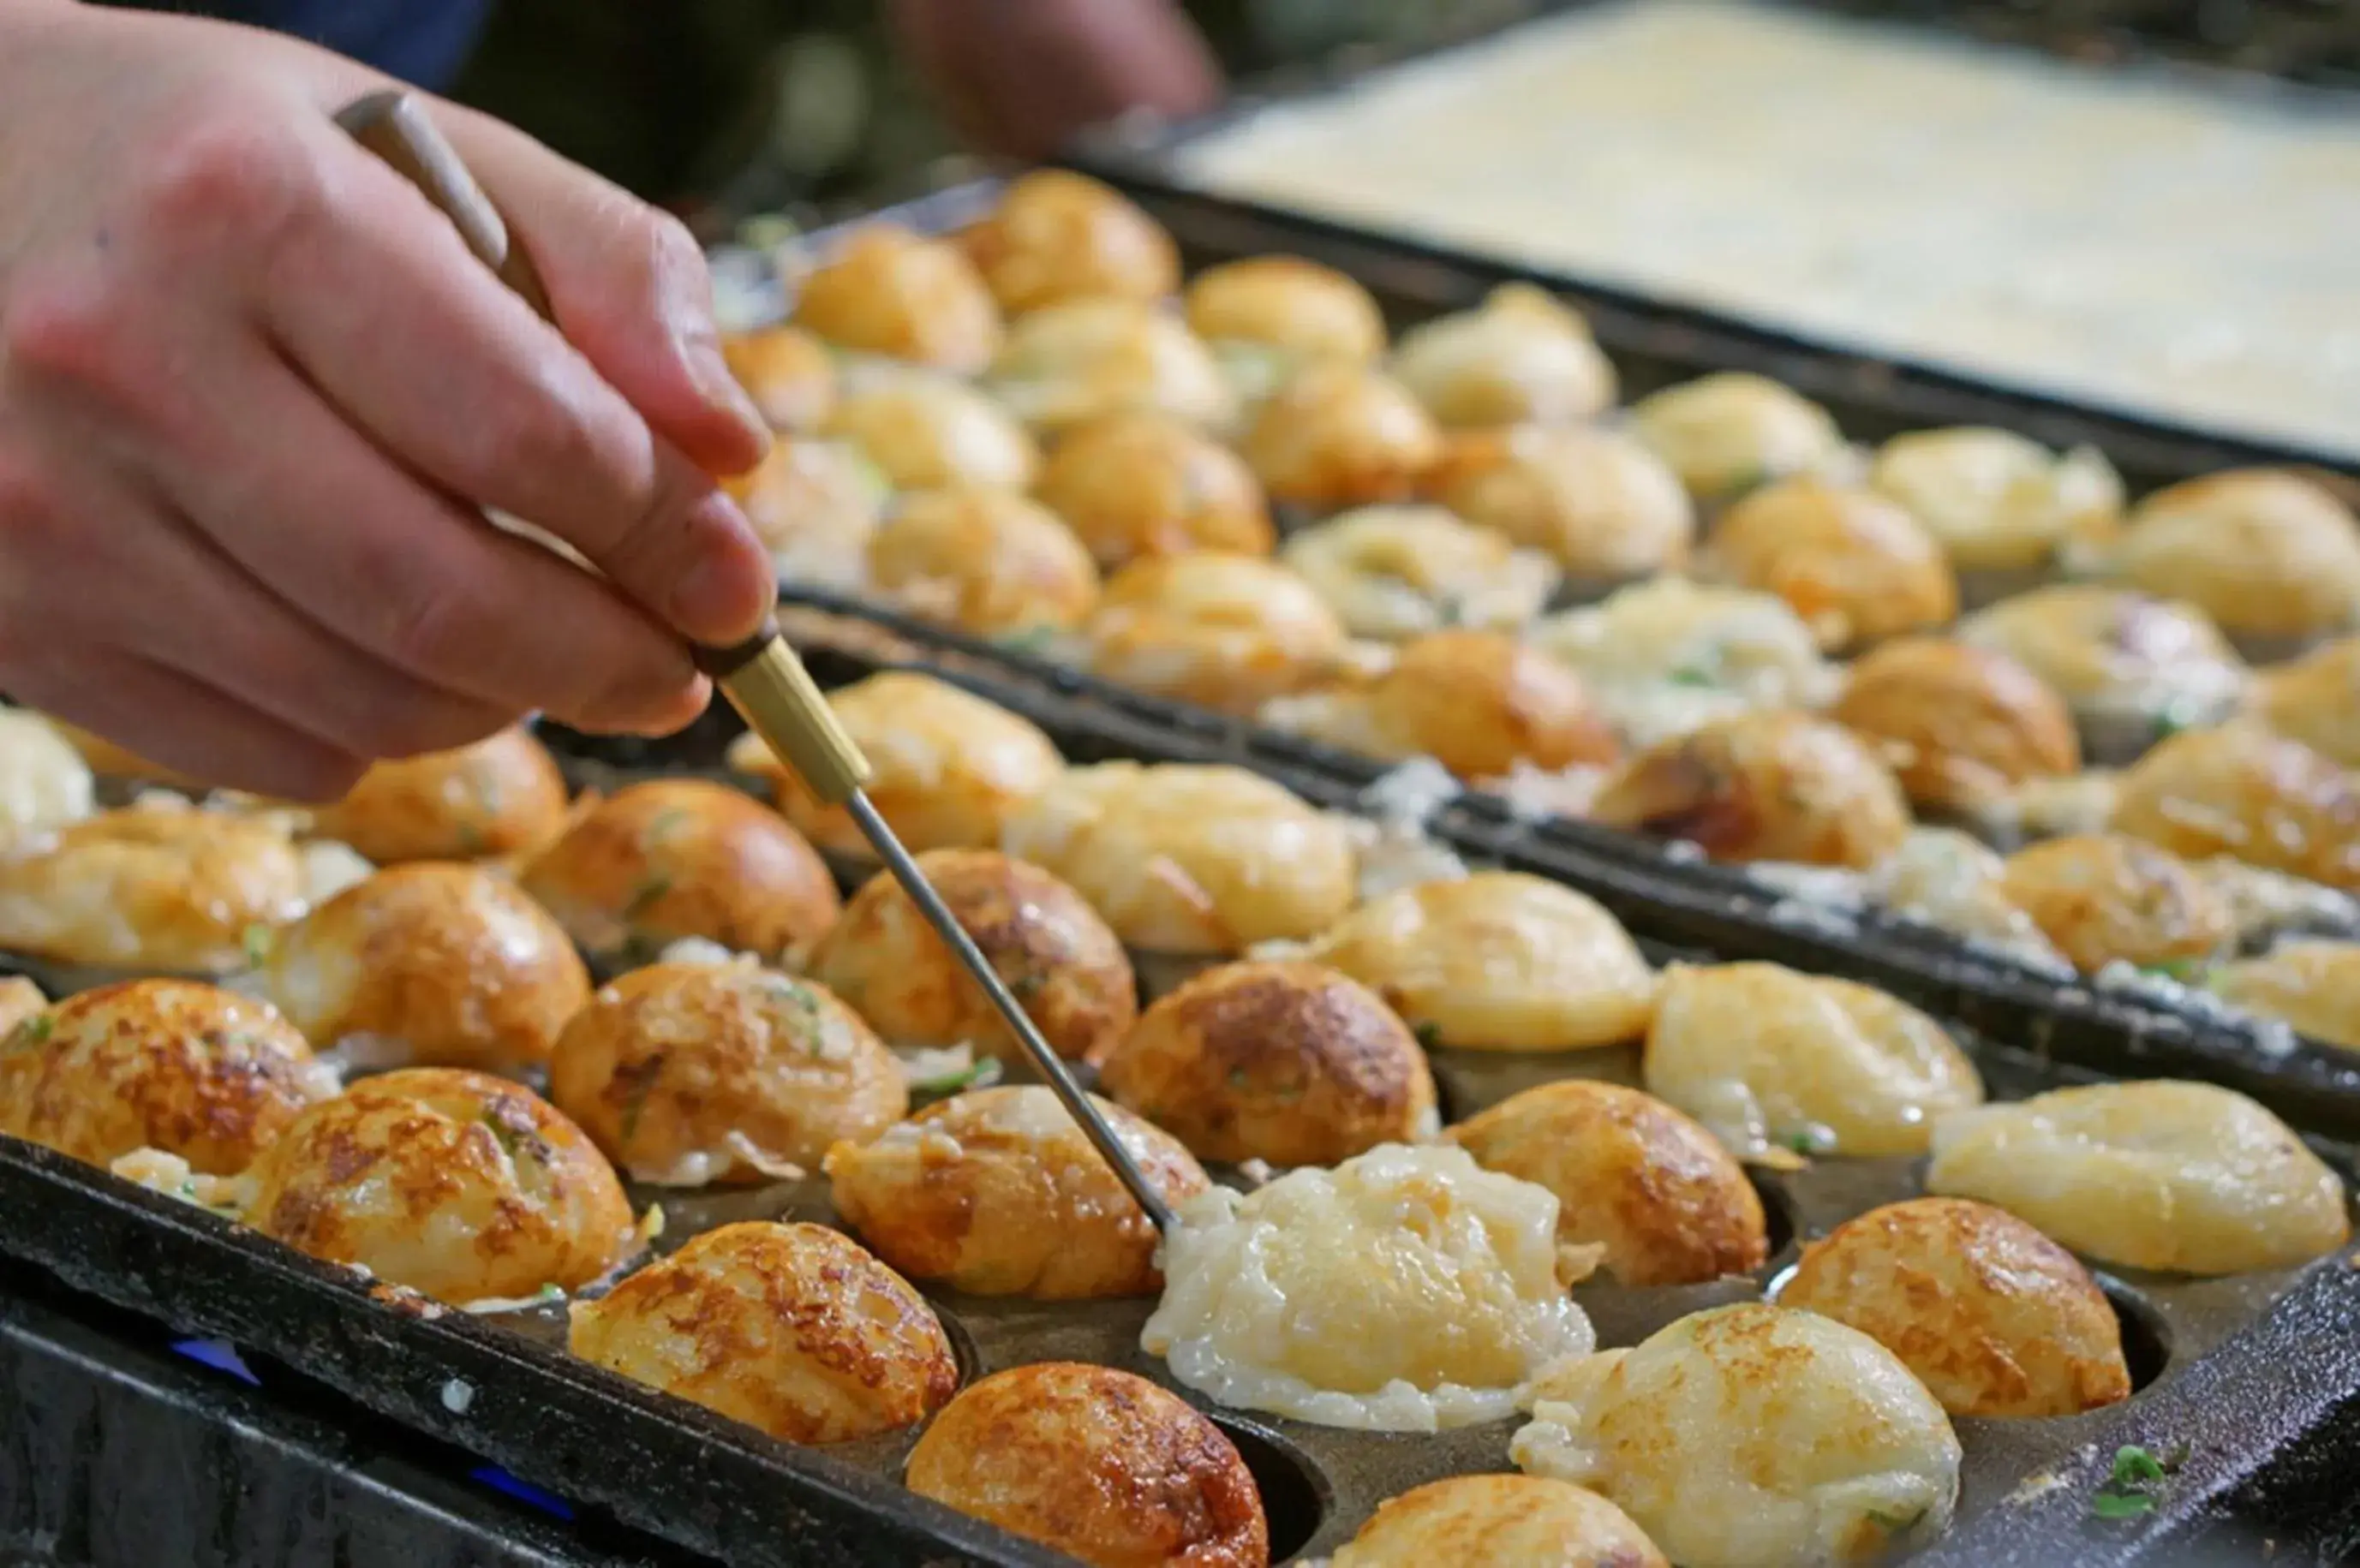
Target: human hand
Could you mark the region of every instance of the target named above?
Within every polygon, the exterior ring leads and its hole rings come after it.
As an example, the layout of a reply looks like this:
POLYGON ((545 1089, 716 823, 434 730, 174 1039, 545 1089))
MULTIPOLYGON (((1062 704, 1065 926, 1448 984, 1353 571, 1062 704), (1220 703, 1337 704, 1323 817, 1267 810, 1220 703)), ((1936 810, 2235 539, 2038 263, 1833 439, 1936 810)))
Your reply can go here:
POLYGON ((0 0, 0 689, 189 775, 285 797, 337 795, 371 759, 464 745, 536 708, 585 729, 662 731, 687 722, 710 696, 682 639, 727 645, 756 628, 774 593, 767 554, 710 475, 751 467, 768 439, 720 359, 702 256, 680 225, 504 125, 442 103, 434 116, 541 267, 563 337, 506 289, 415 190, 344 136, 332 113, 385 82, 355 64, 292 41, 224 25, 34 0, 0 0), (581 551, 608 582, 485 523, 482 506, 528 520, 581 551))

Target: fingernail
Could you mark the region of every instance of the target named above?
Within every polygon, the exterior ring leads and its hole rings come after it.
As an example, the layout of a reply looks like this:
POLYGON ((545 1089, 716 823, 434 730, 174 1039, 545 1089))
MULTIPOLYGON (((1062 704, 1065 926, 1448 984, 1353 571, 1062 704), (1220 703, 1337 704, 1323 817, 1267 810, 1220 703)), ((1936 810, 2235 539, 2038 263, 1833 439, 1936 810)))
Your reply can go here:
POLYGON ((737 421, 759 453, 768 453, 772 433, 758 407, 731 372, 716 338, 701 333, 683 338, 681 348, 694 382, 708 406, 737 421))
POLYGON ((709 643, 728 643, 752 633, 776 593, 768 559, 737 506, 717 491, 700 502, 687 520, 696 556, 673 587, 667 608, 673 624, 691 637, 709 643))

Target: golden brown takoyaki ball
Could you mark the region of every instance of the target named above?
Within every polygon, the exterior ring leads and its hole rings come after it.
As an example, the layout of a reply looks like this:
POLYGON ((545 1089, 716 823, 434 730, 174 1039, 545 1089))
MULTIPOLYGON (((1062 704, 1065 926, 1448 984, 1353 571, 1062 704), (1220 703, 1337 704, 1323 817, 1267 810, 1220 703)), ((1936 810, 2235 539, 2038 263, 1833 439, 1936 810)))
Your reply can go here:
POLYGON ((660 963, 632 972, 601 988, 568 1022, 551 1062, 550 1094, 617 1165, 639 1180, 664 1185, 751 1182, 814 1169, 835 1141, 873 1138, 905 1115, 909 1097, 899 1064, 859 1015, 824 986, 741 961, 727 963, 660 963))
POLYGON ((2119 1401, 2132 1391, 2118 1318, 2098 1283, 2069 1251, 2003 1209, 1970 1199, 1924 1197, 1881 1206, 1850 1220, 1808 1247, 1777 1295, 1780 1306, 1819 1312, 1866 1334, 1900 1357, 1953 1416, 2023 1418, 2070 1415, 2119 1401))
POLYGON ((1875 987, 1764 963, 1706 964, 1673 964, 1665 972, 1644 1051, 1646 1088, 1702 1123, 1735 1152, 1754 1159, 1776 1145, 1816 1153, 1867 1157, 1923 1153, 1935 1116, 1981 1103, 1984 1089, 1972 1062, 1938 1021, 1875 987))
POLYGON ((855 590, 866 583, 866 552, 890 492, 885 474, 855 443, 846 441, 791 437, 775 440, 770 452, 752 473, 724 482, 769 551, 781 576, 793 582, 855 590))
POLYGON ((464 747, 374 765, 342 800, 315 812, 312 828, 321 836, 340 841, 378 866, 415 860, 491 858, 536 852, 563 830, 568 804, 565 783, 545 746, 522 727, 510 727, 464 747))
POLYGON ((1076 888, 1130 946, 1171 955, 1234 956, 1258 942, 1312 938, 1346 911, 1357 897, 1358 852, 1349 827, 1266 778, 1227 765, 1159 764, 1114 761, 1069 770, 1008 822, 1002 844, 1007 853, 1042 866, 1076 888))
POLYGON ((326 1261, 362 1266, 378 1279, 452 1302, 529 1298, 549 1284, 569 1290, 593 1282, 621 1260, 636 1241, 629 1206, 612 1170, 582 1131, 525 1086, 486 1074, 449 1069, 411 1069, 367 1078, 302 1113, 261 1155, 250 1171, 252 1189, 244 1217, 264 1234, 326 1261))
POLYGON ((1054 431, 1121 411, 1159 411, 1198 426, 1225 429, 1235 418, 1235 398, 1210 351, 1174 313, 1124 298, 1076 299, 1043 308, 1018 321, 993 365, 989 386, 1003 405, 1037 430, 1054 431))
POLYGON ((1011 491, 984 486, 959 486, 909 495, 871 537, 868 551, 869 577, 875 590, 922 615, 987 637, 1078 626, 1098 602, 1099 587, 1097 567, 1076 536, 1046 506, 1011 491))
POLYGON ((2268 652, 2280 643, 2349 631, 2360 623, 2360 522, 2344 504, 2321 485, 2287 471, 2256 469, 2217 474, 2184 483, 2150 495, 2137 506, 2113 554, 2113 568, 2141 591, 2193 603, 2233 637, 2257 639, 2268 652))
MULTIPOLYGON (((1153 1294, 1160 1287, 1154 1227, 1048 1087, 1022 1085, 972 1091, 927 1107, 868 1143, 842 1142, 825 1160, 836 1208, 880 1258, 906 1275, 976 1294, 1055 1300, 1153 1294)), ((1199 1164, 1176 1139, 1121 1108, 1102 1101, 1098 1104, 1139 1168, 1167 1203, 1177 1203, 1210 1184, 1199 1164)))
POLYGON ((1143 1378, 1115 1369, 1075 1362, 1045 1362, 1019 1367, 984 1379, 952 1400, 921 1437, 907 1464, 903 1481, 911 1490, 1099 1568, 1263 1568, 1271 1561, 1267 1528, 1256 1483, 1233 1445, 1217 1426, 1182 1399, 1143 1378))
POLYGON ((1422 1486, 1383 1501, 1357 1534, 1330 1558, 1332 1568, 1438 1568, 1444 1564, 1482 1564, 1489 1568, 1669 1568, 1666 1559, 1622 1510, 1596 1493, 1563 1481, 1522 1475, 1463 1475, 1422 1486))
POLYGON ((1411 640, 1366 692, 1370 724, 1379 746, 1390 756, 1430 756, 1461 778, 1480 779, 1505 775, 1521 764, 1543 770, 1613 762, 1622 748, 1579 674, 1507 633, 1445 630, 1411 640))
MULTIPOLYGON (((1041 868, 989 849, 947 849, 923 853, 916 857, 931 884, 1054 1050, 1066 1060, 1099 1062, 1129 1030, 1137 1018, 1137 981, 1120 942, 1078 892, 1041 868)), ((881 871, 859 889, 811 959, 810 970, 896 1046, 944 1048, 967 1043, 978 1051, 1017 1063, 1027 1059, 991 1006, 891 875, 881 871)))
POLYGON ((991 398, 961 382, 928 372, 867 372, 849 385, 825 429, 830 436, 854 444, 897 490, 926 490, 959 484, 1022 489, 1031 483, 1039 466, 1039 449, 1022 425, 991 398))
POLYGON ((1961 572, 2020 572, 2049 567, 2067 546, 2102 542, 2118 531, 2124 497, 2122 481, 2101 453, 2084 446, 2061 456, 2016 432, 1986 427, 1958 427, 1909 432, 1895 437, 1879 449, 1867 478, 1871 487, 1905 506, 1929 530, 1961 572))
POLYGON ((1519 627, 1538 615, 1558 582, 1558 570, 1540 552, 1517 549, 1504 535, 1467 522, 1439 506, 1383 505, 1357 508, 1294 533, 1280 559, 1318 592, 1354 636, 1393 641, 1452 627, 1506 628, 1519 627))
POLYGON ((951 241, 921 236, 892 223, 875 223, 862 227, 798 281, 794 305, 794 323, 838 347, 967 375, 979 372, 989 364, 1002 336, 1000 314, 989 291, 966 255, 951 241))
POLYGON ((1433 497, 1470 521, 1496 529, 1515 543, 1545 552, 1578 582, 1611 582, 1680 567, 1688 561, 1695 529, 1694 506, 1676 474, 1646 447, 1629 433, 1584 426, 1527 427, 1453 437, 1428 484, 1433 497))
POLYGON ((1231 1163, 1258 1159, 1276 1166, 1330 1165, 1383 1143, 1418 1141, 1436 1131, 1436 1088, 1413 1033, 1373 991, 1335 970, 1309 963, 1230 964, 1201 973, 1154 1002, 1103 1062, 1100 1083, 1110 1097, 1177 1137, 1200 1160, 1231 1163))
POLYGON ((2162 601, 2131 590, 2098 584, 2060 583, 2004 600, 1961 623, 1961 639, 2010 655, 2060 695, 2081 717, 2130 720, 2142 746, 2159 720, 2176 727, 2212 722, 2235 705, 2247 676, 2242 662, 2212 622, 2192 604, 2162 601))
POLYGON ((70 964, 222 975, 246 965, 248 932, 291 920, 303 910, 307 893, 302 858, 282 826, 269 821, 212 810, 137 807, 104 812, 64 826, 38 848, 0 858, 0 948, 70 964))
POLYGON ((2085 1257, 2133 1268, 2212 1276, 2289 1266, 2340 1247, 2351 1238, 2344 1185, 2287 1124, 2249 1098, 2212 1084, 2158 1080, 2073 1087, 1942 1116, 1935 1124, 1928 1190, 1996 1203, 2085 1257))
POLYGON ((2345 768, 2360 768, 2360 636, 2333 641, 2302 658, 2260 672, 2250 693, 2247 712, 2274 732, 2305 744, 2345 768))
POLYGON ((1260 486, 1240 457, 1178 419, 1152 410, 1110 414, 1077 426, 1056 441, 1034 490, 1038 498, 1064 519, 1103 569, 1112 571, 1138 558, 1209 550, 1262 556, 1273 547, 1274 534, 1260 486))
POLYGON ((1030 171, 1011 182, 992 212, 962 233, 958 239, 1003 310, 1011 316, 1074 299, 1108 296, 1151 301, 1173 294, 1181 281, 1176 248, 1169 234, 1130 200, 1102 182, 1072 171, 1051 169, 1030 171))
POLYGON ((244 1170, 306 1106, 337 1093, 336 1076, 315 1060, 302 1036, 268 1006, 202 983, 148 978, 84 991, 22 1018, 0 1041, 0 1132, 36 1142, 102 1168, 133 1150, 150 1147, 180 1157, 199 1173, 225 1176, 244 1170))
POLYGON ((1189 326, 1202 338, 1216 344, 1242 343, 1277 351, 1293 366, 1330 361, 1355 365, 1370 365, 1384 352, 1386 333, 1382 312, 1365 288, 1347 275, 1318 263, 1294 256, 1265 256, 1220 264, 1199 273, 1188 286, 1185 300, 1189 326))
POLYGON ((1623 764, 1594 801, 1591 815, 1600 822, 1696 844, 1715 859, 1736 861, 1776 860, 1865 869, 1899 846, 1911 822, 1903 791, 1886 764, 1848 729, 1797 712, 1767 710, 1713 720, 1687 735, 1659 744, 1623 764))
POLYGON ((1398 888, 1351 911, 1311 943, 1307 956, 1368 985, 1435 1048, 1499 1051, 1555 1051, 1616 1043, 1642 1033, 1652 1007, 1655 978, 1626 932, 1601 905, 1571 887, 1523 874, 1492 871, 1398 888))
POLYGON ((1926 811, 1968 811, 2028 779, 2070 775, 2080 768, 2080 746, 2071 714, 2061 699, 2019 663, 2003 654, 1946 638, 1909 637, 1885 644, 1856 662, 1831 716, 1883 748, 1911 803, 1926 811))
POLYGON ((1407 391, 1383 374, 1350 364, 1323 361, 1306 367, 1284 384, 1257 409, 1240 449, 1272 498, 1314 507, 1336 507, 1405 498, 1413 493, 1442 452, 1440 437, 1430 417, 1407 391))
POLYGON ((1298 574, 1280 564, 1254 555, 1205 551, 1136 560, 1109 578, 1088 629, 1092 667, 1102 677, 1145 691, 1235 713, 1251 713, 1272 698, 1319 685, 1346 663, 1349 641, 1339 617, 1298 574))
POLYGON ((590 995, 587 971, 557 920, 510 882, 474 865, 421 861, 387 869, 342 892, 272 937, 259 970, 268 996, 318 1050, 349 1043, 367 1056, 381 1051, 415 1063, 509 1069, 546 1062, 561 1029, 590 995))
POLYGON ((2247 723, 2186 731, 2163 741, 2121 776, 2111 828, 2192 859, 2223 855, 2351 892, 2360 892, 2360 777, 2300 743, 2247 723))
POLYGON ((2202 985, 2224 1001, 2250 1012, 2284 1022, 2306 1037, 2360 1052, 2360 942, 2281 941, 2267 954, 2215 966, 2204 975, 2202 985))
POLYGON ((824 343, 810 332, 796 326, 783 324, 727 335, 722 344, 726 364, 774 431, 806 435, 823 428, 836 403, 837 387, 834 361, 824 343))
POLYGON ((2146 967, 2211 956, 2233 938, 2234 923, 2228 904, 2191 866, 2160 848, 2119 833, 2070 835, 2035 844, 2007 858, 2000 890, 2032 919, 2056 948, 2081 969, 2094 972, 2115 961, 2146 967))
MULTIPOLYGON (((911 851, 996 846, 1007 818, 1050 785, 1065 768, 1053 741, 1032 721, 945 681, 916 671, 885 670, 829 692, 829 703, 842 727, 872 764, 868 799, 911 851)), ((839 805, 822 807, 787 774, 765 745, 752 739, 732 748, 731 761, 774 779, 778 804, 792 823, 815 844, 833 853, 861 859, 873 855, 867 840, 839 805)))
POLYGON ((810 1444, 846 1442, 912 1425, 944 1405, 958 1388, 957 1363, 938 1318, 917 1290, 851 1240, 820 1225, 749 1222, 724 1225, 697 1236, 678 1251, 629 1275, 604 1295, 572 1306, 569 1347, 579 1357, 756 1428, 783 1442, 810 1444))
POLYGON ((1715 568, 1741 585, 1775 593, 1787 602, 1830 650, 1857 647, 1903 633, 1945 625, 1958 613, 1957 585, 1951 567, 1932 536, 1902 507, 1869 491, 1802 477, 1778 481, 1753 492, 1732 506, 1710 535, 1710 550, 1715 568))
POLYGON ((1434 319, 1402 334, 1390 368, 1446 429, 1466 430, 1568 423, 1594 417, 1613 404, 1617 382, 1614 369, 1591 338, 1587 323, 1577 312, 1539 289, 1516 282, 1493 289, 1480 308, 1434 319))
POLYGON ((1636 1089, 1590 1080, 1566 1080, 1523 1091, 1451 1129, 1448 1136, 1488 1169, 1545 1186, 1560 1201, 1557 1236, 1564 1244, 1603 1247, 1602 1265, 1621 1284, 1644 1287, 1702 1283, 1758 1269, 1768 1255, 1764 1205, 1740 1164, 1702 1126, 1670 1105, 1636 1089))
POLYGON ((806 841, 778 813, 738 789, 704 779, 669 779, 632 784, 595 805, 526 869, 521 884, 587 953, 603 955, 657 950, 682 938, 698 937, 766 958, 802 953, 834 923, 841 903, 826 866, 806 841))
POLYGON ((1843 437, 1827 410, 1775 381, 1745 372, 1719 372, 1657 391, 1632 405, 1633 427, 1639 438, 1671 467, 1694 497, 1708 502, 1728 500, 1759 485, 1788 476, 1824 471, 1843 453, 1843 437))

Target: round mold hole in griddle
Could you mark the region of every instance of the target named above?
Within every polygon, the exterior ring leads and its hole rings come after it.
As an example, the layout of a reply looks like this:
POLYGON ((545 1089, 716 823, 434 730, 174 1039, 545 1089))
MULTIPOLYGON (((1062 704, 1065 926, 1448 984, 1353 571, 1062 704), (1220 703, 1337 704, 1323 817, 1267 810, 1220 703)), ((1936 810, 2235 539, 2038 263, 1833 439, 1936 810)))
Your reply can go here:
POLYGON ((1231 1442, 1257 1484, 1268 1527, 1271 1562, 1283 1563, 1294 1557, 1316 1536, 1334 1499, 1333 1486, 1315 1464, 1290 1443, 1264 1428, 1223 1413, 1208 1416, 1231 1442))
POLYGON ((1765 1258, 1772 1267, 1790 1263, 1798 1239, 1793 1200, 1782 1182, 1775 1175, 1750 1166, 1744 1171, 1764 1208, 1767 1247, 1765 1258))
POLYGON ((2110 1276, 2101 1273, 2092 1275, 2115 1312, 2121 1330, 2124 1355, 2134 1395, 2154 1383, 2169 1366, 2172 1353, 2170 1326, 2158 1309, 2138 1290, 2110 1276))

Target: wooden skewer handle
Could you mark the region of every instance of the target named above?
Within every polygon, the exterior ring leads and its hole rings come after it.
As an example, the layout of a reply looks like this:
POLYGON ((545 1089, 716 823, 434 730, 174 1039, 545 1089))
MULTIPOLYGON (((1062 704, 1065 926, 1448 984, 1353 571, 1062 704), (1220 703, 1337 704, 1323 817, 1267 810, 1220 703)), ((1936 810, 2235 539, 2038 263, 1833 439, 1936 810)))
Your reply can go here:
MULTIPOLYGON (((869 765, 839 723, 800 659, 781 635, 774 616, 768 616, 755 636, 731 648, 694 648, 696 668, 713 677, 748 724, 787 763, 811 793, 824 804, 841 804, 868 783, 869 765)), ((402 91, 367 94, 337 113, 336 120, 355 139, 412 183, 451 221, 470 250, 544 319, 555 322, 547 289, 526 248, 513 242, 503 216, 413 96, 402 91)))

